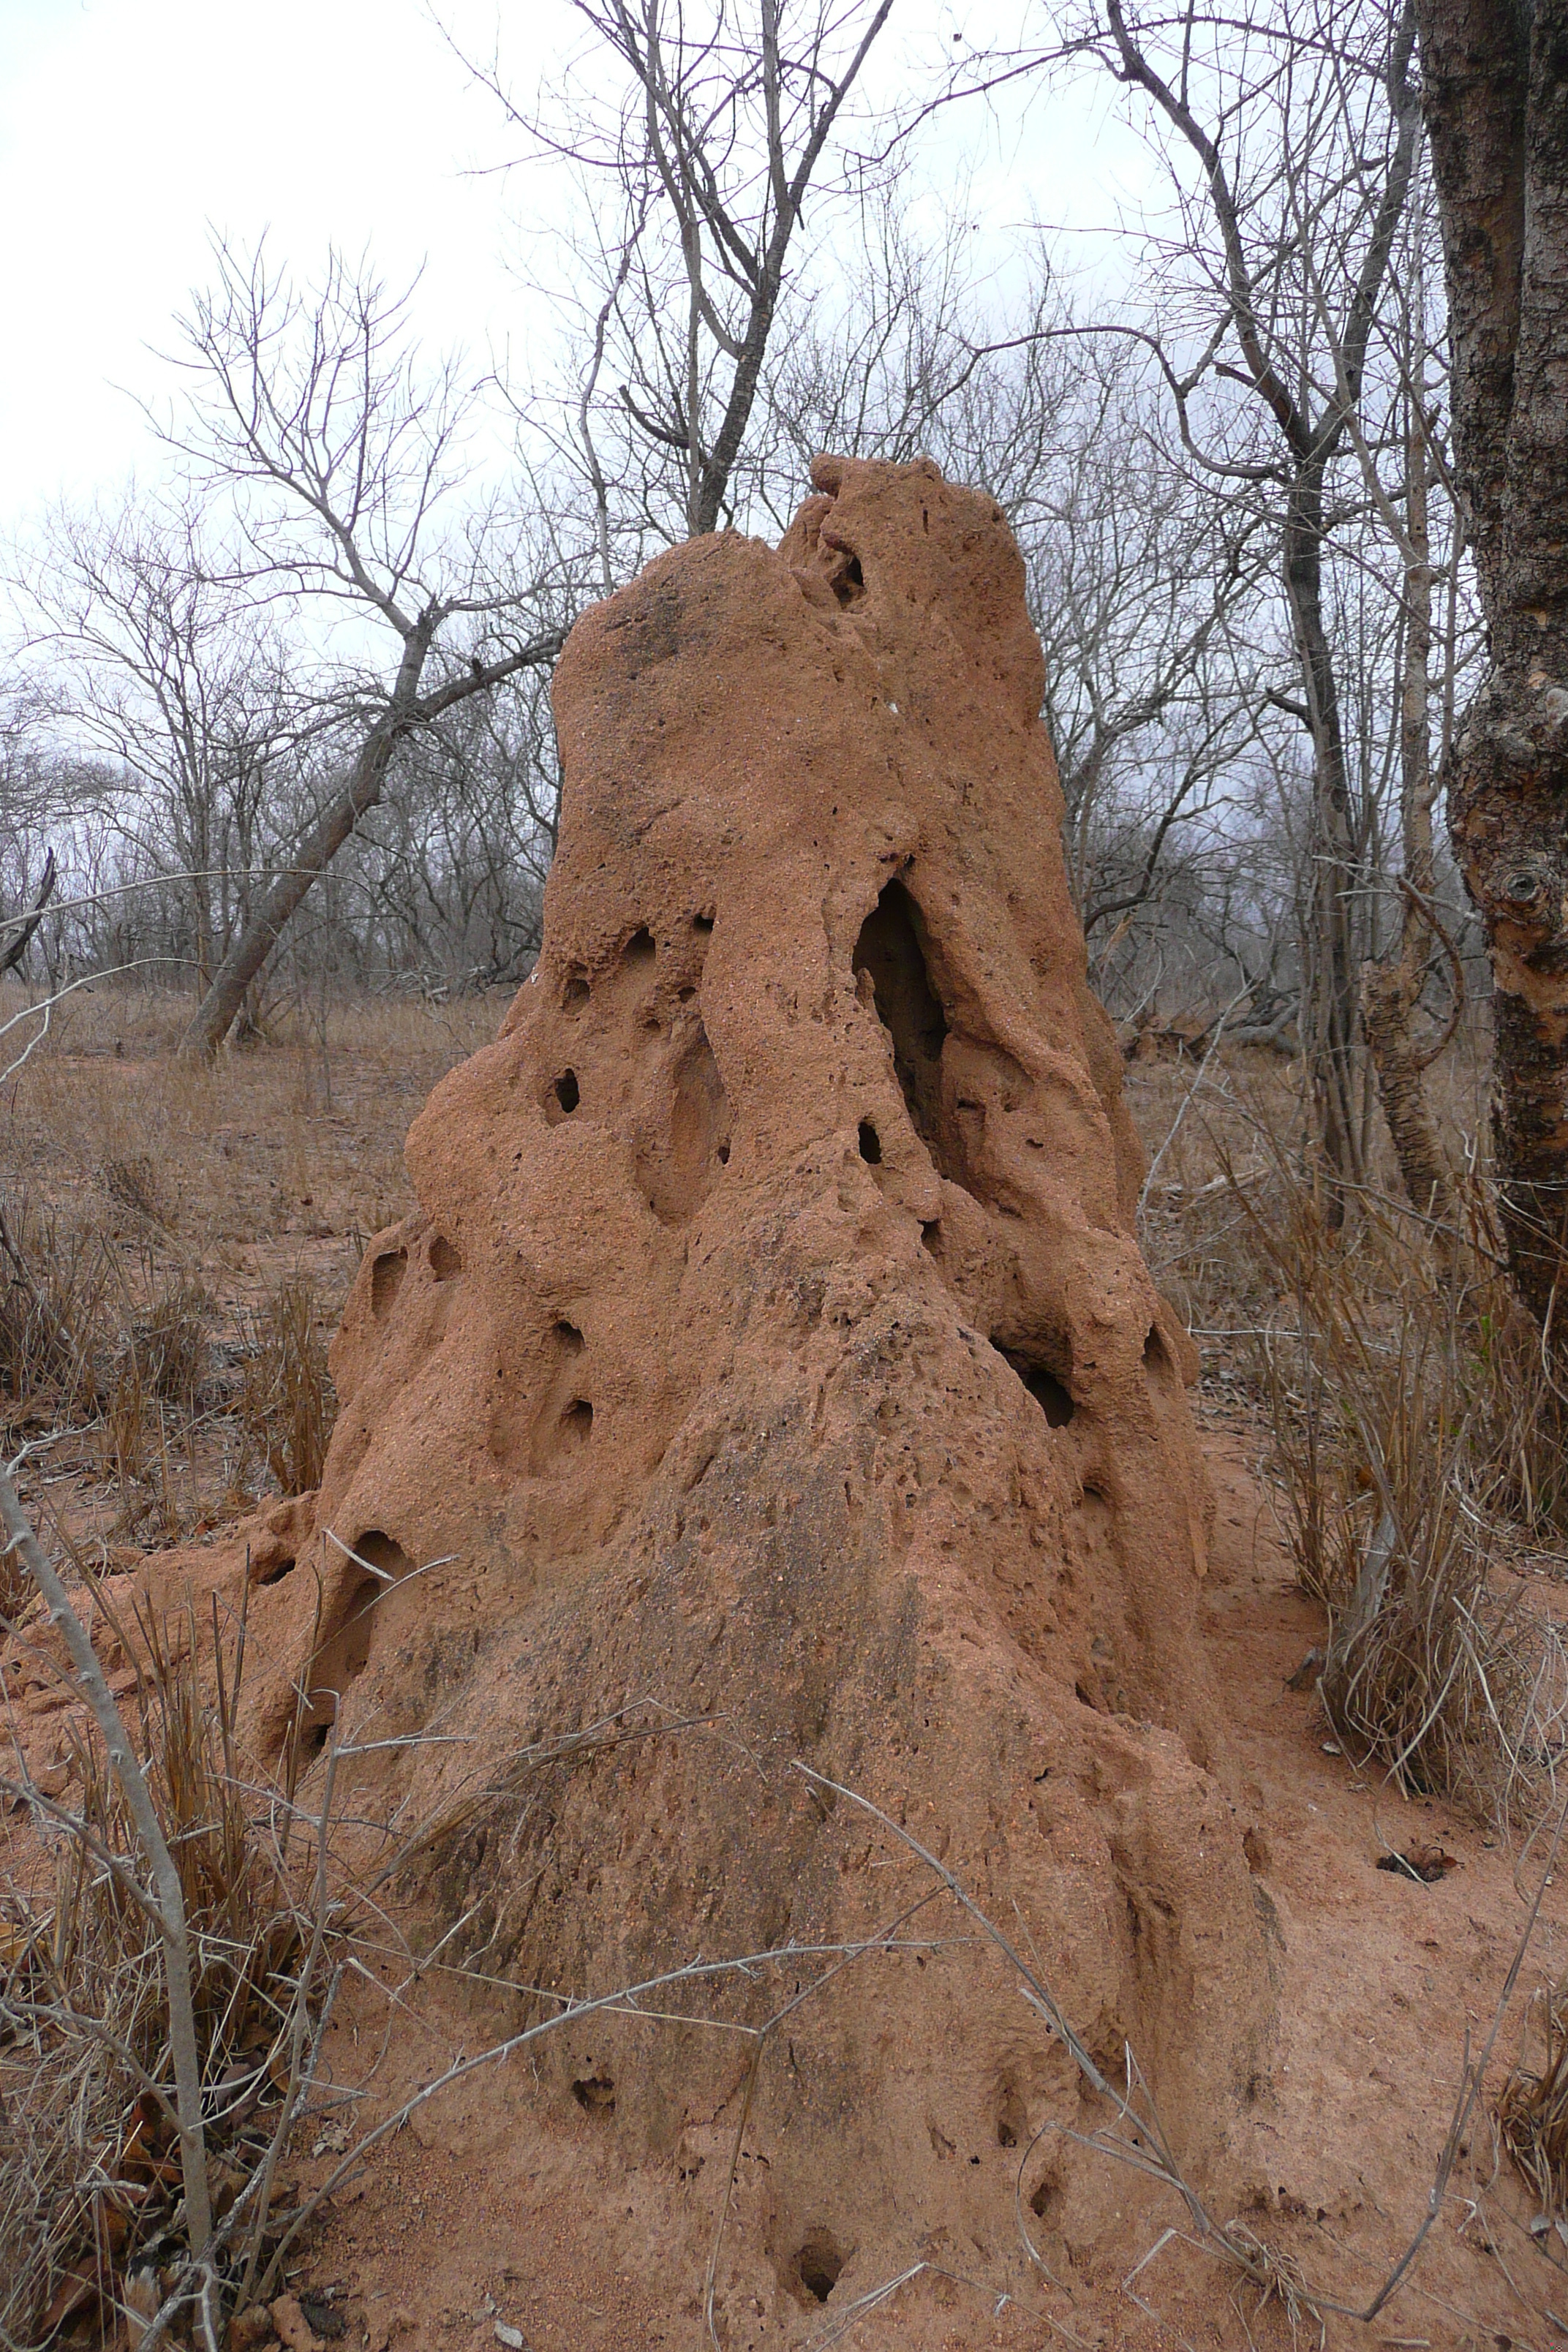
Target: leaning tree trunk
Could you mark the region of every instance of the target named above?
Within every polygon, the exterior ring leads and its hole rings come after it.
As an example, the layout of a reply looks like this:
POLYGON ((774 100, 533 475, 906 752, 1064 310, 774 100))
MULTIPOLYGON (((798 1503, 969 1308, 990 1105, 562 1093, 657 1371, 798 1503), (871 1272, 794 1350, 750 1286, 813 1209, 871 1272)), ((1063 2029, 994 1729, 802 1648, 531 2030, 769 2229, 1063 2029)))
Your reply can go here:
POLYGON ((468 669, 424 697, 417 694, 422 672, 445 612, 432 604, 409 631, 388 704, 364 740, 343 791, 296 849, 293 859, 257 900, 180 1044, 180 1060, 211 1058, 226 1039, 249 989, 288 923, 319 877, 379 799, 395 746, 415 727, 426 723, 471 696, 488 691, 524 669, 554 662, 564 639, 564 628, 549 629, 515 652, 489 664, 472 656, 468 669))
POLYGON ((177 1057, 184 1061, 208 1059, 218 1052, 240 1012, 247 992, 292 916, 318 877, 379 798, 396 739, 403 730, 389 717, 377 727, 361 752, 347 787, 300 845, 291 862, 263 892, 254 912, 217 971, 181 1042, 177 1057))
POLYGON ((1568 0, 1416 0, 1426 110, 1442 220, 1448 284, 1456 446, 1491 666, 1458 727, 1446 777, 1453 847, 1486 930, 1495 989, 1495 1155, 1511 1272, 1522 1298, 1543 1327, 1561 1324, 1568 1225, 1568 0))
POLYGON ((219 1051, 241 1010, 247 994, 291 918, 322 872, 380 797, 395 744, 413 721, 415 696, 426 647, 405 655, 392 700, 362 747, 345 788, 300 844, 289 865, 264 890, 205 993, 177 1050, 181 1061, 209 1059, 219 1051))

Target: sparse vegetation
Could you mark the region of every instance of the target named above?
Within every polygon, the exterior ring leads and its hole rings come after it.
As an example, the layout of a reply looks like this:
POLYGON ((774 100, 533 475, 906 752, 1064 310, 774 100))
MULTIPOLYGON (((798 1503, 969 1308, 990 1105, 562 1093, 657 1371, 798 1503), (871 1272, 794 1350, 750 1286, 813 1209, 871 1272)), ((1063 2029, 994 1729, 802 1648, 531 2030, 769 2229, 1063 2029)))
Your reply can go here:
POLYGON ((298 1495, 319 1486, 333 1418, 334 1405, 316 1292, 309 1278, 295 1276, 278 1284, 249 1319, 251 1349, 245 1365, 239 1402, 240 1424, 264 1466, 283 1494, 298 1495))
POLYGON ((58 1661, 35 1615, 22 1631, 20 1650, 53 1672, 68 1704, 68 1763, 57 1794, 46 1794, 17 1757, 0 1780, 0 1795, 26 1808, 35 1827, 33 1872, 8 1881, 0 1928, 0 2323, 6 2342, 41 2342, 71 2325, 106 2341, 128 2306, 146 2319, 217 2294, 208 2232, 216 2223, 236 2277, 266 2241, 276 2148, 298 2102, 302 2024, 321 1998, 320 1931, 330 1924, 301 1907, 320 1887, 319 1873, 290 1880, 279 1843, 276 1796, 237 1777, 234 1735, 243 1663, 243 1627, 203 1654, 196 1621, 161 1625, 146 1613, 116 1626, 107 1650, 135 1734, 130 1750, 103 1724, 114 1703, 104 1684, 94 1705, 80 1670, 58 1661))

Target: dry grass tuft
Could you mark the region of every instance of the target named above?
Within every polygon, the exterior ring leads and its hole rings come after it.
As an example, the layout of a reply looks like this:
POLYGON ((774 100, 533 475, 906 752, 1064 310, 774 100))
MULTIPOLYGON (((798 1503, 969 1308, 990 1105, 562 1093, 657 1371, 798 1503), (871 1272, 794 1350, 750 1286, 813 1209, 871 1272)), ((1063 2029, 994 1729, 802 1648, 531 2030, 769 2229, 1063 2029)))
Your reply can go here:
POLYGON ((194 1415, 211 1365, 208 1329, 214 1306, 209 1292, 200 1282, 181 1278, 154 1296, 149 1313, 132 1321, 126 1353, 134 1363, 137 1381, 153 1395, 194 1415))
POLYGON ((167 1202, 163 1182, 153 1157, 144 1151, 105 1160, 100 1173, 104 1191, 113 1204, 153 1224, 172 1231, 176 1220, 167 1202))
POLYGON ((1540 1996, 1537 2011, 1543 2047, 1539 2070, 1530 2064, 1528 2051, 1513 2068, 1498 2100, 1496 2112, 1502 2142, 1514 2164, 1531 2187, 1544 2213, 1568 2211, 1568 1983, 1566 1979, 1540 1996))
POLYGON ((1426 1248, 1421 1230, 1394 1202, 1364 1202, 1352 1235, 1330 1231, 1312 1192, 1279 1169, 1270 1218, 1251 1197, 1247 1215, 1278 1270, 1280 1301, 1255 1341, 1258 1383, 1267 1403, 1288 1536, 1304 1587, 1323 1602, 1331 1622, 1320 1691, 1331 1726, 1362 1767, 1378 1763, 1405 1792, 1443 1792, 1498 1825, 1535 1820, 1551 1799, 1568 1727, 1568 1651, 1552 1617, 1529 1606, 1522 1583, 1507 1589, 1495 1569, 1524 1534, 1551 1539, 1563 1486, 1549 1378, 1491 1274, 1450 1285, 1426 1248), (1521 1530, 1523 1507, 1540 1516, 1521 1530))
POLYGON ((307 1277, 298 1275, 277 1285, 250 1321, 251 1351, 246 1365, 239 1411, 247 1438, 285 1496, 307 1493, 319 1486, 336 1411, 315 1288, 307 1277))
MULTIPOLYGON (((28 1803, 53 1867, 50 1885, 8 1896, 0 1956, 0 2341, 38 2342, 75 2315, 110 2322, 136 2271, 167 2264, 179 2242, 181 2187, 166 1991, 159 1927, 142 1895, 136 1837, 98 1738, 78 1729, 71 1807, 44 1799, 22 1769, 0 1787, 28 1803)), ((179 1871, 186 1908, 213 2200, 220 2217, 264 2158, 288 2087, 301 1940, 308 1935, 258 1805, 234 1776, 233 1737, 238 1690, 233 1668, 204 1695, 192 1623, 179 1654, 146 1622, 133 1703, 149 1782, 179 1871)))
POLYGON ((97 1234, 52 1210, 37 1216, 25 1196, 13 1210, 0 1204, 0 1389, 19 1406, 35 1406, 45 1401, 63 1416, 95 1411, 99 1395, 98 1360, 102 1342, 110 1272, 97 1234))

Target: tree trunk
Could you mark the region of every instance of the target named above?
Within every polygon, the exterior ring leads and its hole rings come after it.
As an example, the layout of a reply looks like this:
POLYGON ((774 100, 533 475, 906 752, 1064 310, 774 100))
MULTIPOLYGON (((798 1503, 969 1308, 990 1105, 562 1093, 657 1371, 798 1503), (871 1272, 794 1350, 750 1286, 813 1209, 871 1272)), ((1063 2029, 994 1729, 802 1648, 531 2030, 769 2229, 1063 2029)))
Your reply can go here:
POLYGON ((292 863, 270 883, 217 971, 181 1042, 177 1055, 182 1062, 211 1058, 220 1049, 241 1009, 247 993, 289 921, 319 877, 380 796, 394 749, 416 715, 416 694, 424 666, 442 615, 430 607, 407 632, 387 708, 373 726, 356 759, 346 788, 300 845, 292 863))
POLYGON ((1362 969, 1362 1016, 1383 1107, 1407 1196, 1418 1215, 1431 1220, 1435 1247, 1446 1268, 1454 1269, 1458 1244, 1451 1182, 1427 1104, 1425 1074, 1436 1052, 1419 1047, 1412 1027, 1426 980, 1432 926, 1426 912, 1435 883, 1432 818, 1435 786, 1430 752, 1431 573, 1426 469, 1424 350, 1416 346, 1408 404, 1405 456, 1405 644, 1401 693, 1401 834, 1405 890, 1398 950, 1362 969))
POLYGON ((1424 104, 1441 213, 1448 285, 1456 447, 1492 667, 1458 725, 1446 778, 1453 848, 1486 930, 1495 988, 1494 1151, 1510 1268, 1521 1295, 1543 1328, 1554 1322, 1568 1232, 1568 0, 1417 0, 1424 104))
POLYGON ((218 1052, 241 1010, 247 993, 288 923, 316 880, 379 799, 395 744, 412 722, 412 712, 393 708, 376 723, 358 756, 347 787, 300 844, 290 865, 271 881, 218 969, 181 1042, 177 1057, 183 1061, 209 1059, 218 1052))
POLYGON ((1286 586, 1306 697, 1314 756, 1314 809, 1311 891, 1314 999, 1302 1029, 1320 1118, 1320 1131, 1329 1181, 1328 1212, 1332 1226, 1343 1222, 1345 1189, 1361 1180, 1355 1106, 1355 967, 1352 929, 1357 857, 1336 677, 1322 607, 1322 533, 1321 468, 1310 461, 1293 481, 1286 521, 1284 552, 1286 586))
POLYGON ((475 658, 468 670, 423 698, 416 692, 431 644, 446 614, 432 605, 409 632, 387 707, 364 740, 345 789, 300 844, 290 865, 260 895, 182 1040, 177 1055, 183 1062, 212 1057, 220 1049, 242 1007, 245 996, 296 909, 366 814, 378 803, 395 745, 410 730, 478 693, 485 692, 525 668, 555 659, 564 639, 564 630, 550 629, 513 654, 487 665, 475 658))

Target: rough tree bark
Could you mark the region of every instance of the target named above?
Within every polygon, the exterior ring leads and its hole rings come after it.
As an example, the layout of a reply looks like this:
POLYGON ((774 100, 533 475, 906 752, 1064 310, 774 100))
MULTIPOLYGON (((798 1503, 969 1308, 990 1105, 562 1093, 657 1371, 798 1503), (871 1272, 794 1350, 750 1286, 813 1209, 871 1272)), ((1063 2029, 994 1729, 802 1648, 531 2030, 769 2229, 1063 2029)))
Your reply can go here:
MULTIPOLYGON (((1361 983, 1363 1021, 1382 1102, 1407 1194, 1417 1213, 1431 1220, 1435 1248, 1445 1265, 1452 1269, 1458 1250, 1452 1184, 1427 1102, 1425 1074, 1451 1035, 1453 1022, 1435 1042, 1423 1044, 1415 1034, 1415 1018, 1426 982, 1435 919, 1429 914, 1435 886, 1433 810, 1436 790, 1430 751, 1430 686, 1432 572, 1427 514, 1426 437, 1422 410, 1423 373, 1418 357, 1409 394, 1405 440, 1405 633, 1401 689, 1401 822, 1404 900, 1399 940, 1392 952, 1363 966, 1361 983)), ((1463 998, 1455 985, 1455 1022, 1463 998)))
POLYGON ((1416 0, 1425 110, 1441 213, 1448 289, 1457 453, 1491 665, 1458 729, 1446 775, 1451 838, 1466 883, 1484 923, 1495 987, 1494 1150, 1510 1267, 1521 1296, 1543 1328, 1561 1327, 1568 1222, 1568 0, 1416 0))

